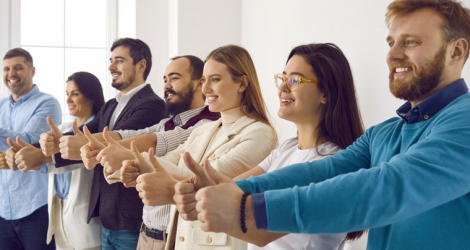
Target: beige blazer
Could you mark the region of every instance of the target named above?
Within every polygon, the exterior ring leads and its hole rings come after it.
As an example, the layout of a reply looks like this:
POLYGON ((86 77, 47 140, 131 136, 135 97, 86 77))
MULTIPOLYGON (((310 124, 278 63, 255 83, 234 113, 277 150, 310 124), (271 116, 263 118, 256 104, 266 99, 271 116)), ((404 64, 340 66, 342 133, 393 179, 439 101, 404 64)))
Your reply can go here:
MULTIPOLYGON (((93 170, 87 170, 82 163, 60 168, 55 168, 55 164, 48 163, 48 171, 49 175, 48 188, 48 199, 49 225, 47 235, 47 243, 50 242, 55 231, 55 226, 57 222, 53 221, 54 216, 50 214, 57 212, 57 208, 56 199, 53 199, 56 194, 54 186, 54 174, 64 173, 72 171, 72 176, 69 194, 63 209, 63 218, 64 230, 71 246, 75 249, 86 249, 101 246, 101 233, 102 227, 99 217, 93 218, 87 225, 88 206, 93 175, 93 170)), ((60 132, 69 132, 67 130, 69 123, 59 125, 60 132)))
MULTIPOLYGON (((195 161, 202 165, 207 158, 213 167, 218 171, 232 178, 241 174, 256 166, 269 155, 272 150, 277 146, 277 143, 274 130, 266 124, 244 116, 236 121, 228 130, 227 133, 217 138, 211 146, 212 151, 206 151, 208 145, 217 129, 221 124, 221 119, 200 126, 193 131, 186 142, 173 151, 158 159, 159 163, 169 172, 176 175, 187 177, 193 176, 192 172, 188 170, 181 156, 185 152, 189 152, 195 161)), ((238 250, 247 248, 247 243, 222 233, 208 233, 201 230, 199 221, 192 222, 184 221, 178 215, 176 233, 172 233, 175 220, 176 208, 172 205, 170 216, 170 223, 167 231, 169 235, 166 249, 171 249, 174 242, 176 249, 180 250, 191 249, 211 249, 238 250)))

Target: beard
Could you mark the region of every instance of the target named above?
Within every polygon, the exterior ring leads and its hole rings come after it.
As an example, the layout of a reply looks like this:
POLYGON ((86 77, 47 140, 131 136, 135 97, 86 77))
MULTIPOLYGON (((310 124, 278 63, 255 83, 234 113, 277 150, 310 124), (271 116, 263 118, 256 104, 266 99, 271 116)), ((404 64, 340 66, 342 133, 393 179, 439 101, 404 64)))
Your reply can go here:
POLYGON ((13 88, 11 88, 8 82, 9 81, 5 82, 5 84, 12 94, 19 96, 26 94, 32 84, 29 80, 27 80, 19 79, 20 82, 18 86, 13 88))
POLYGON ((128 88, 135 80, 136 72, 137 68, 135 66, 131 75, 127 80, 123 80, 123 82, 116 82, 114 79, 111 86, 118 90, 120 90, 118 91, 128 88))
POLYGON ((165 100, 166 98, 169 93, 174 95, 173 100, 177 95, 178 99, 174 102, 167 102, 165 106, 166 113, 170 115, 170 116, 174 116, 183 112, 187 111, 190 107, 193 99, 194 93, 193 87, 194 83, 188 83, 186 91, 182 91, 179 93, 177 93, 171 89, 165 91, 165 100))
POLYGON ((446 51, 446 46, 444 45, 436 54, 433 60, 427 63, 424 67, 418 68, 413 64, 411 65, 413 74, 413 78, 405 83, 402 77, 394 78, 394 69, 398 67, 409 67, 411 66, 401 63, 393 63, 390 65, 389 86, 391 93, 396 97, 403 100, 410 101, 415 100, 424 95, 425 95, 435 88, 439 83, 441 79, 443 71, 446 51))

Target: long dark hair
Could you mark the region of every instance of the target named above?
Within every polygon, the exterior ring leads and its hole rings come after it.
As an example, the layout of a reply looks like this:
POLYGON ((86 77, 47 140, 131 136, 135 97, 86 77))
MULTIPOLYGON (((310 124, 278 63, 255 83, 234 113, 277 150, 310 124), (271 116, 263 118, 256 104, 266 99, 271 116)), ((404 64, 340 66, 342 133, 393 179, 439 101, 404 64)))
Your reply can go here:
MULTIPOLYGON (((319 88, 325 95, 328 103, 324 104, 323 115, 316 129, 318 134, 317 143, 323 138, 327 139, 338 145, 341 149, 345 149, 364 133, 362 121, 356 99, 353 77, 349 63, 340 48, 334 44, 330 43, 318 43, 298 46, 293 49, 289 55, 288 60, 295 55, 301 56, 313 67, 313 72, 317 78, 319 88)), ((347 240, 353 240, 359 238, 366 230, 347 233, 347 240)))
POLYGON ((98 78, 92 74, 87 72, 76 72, 68 77, 67 81, 74 81, 78 87, 80 92, 88 99, 92 102, 93 106, 92 114, 97 114, 105 103, 101 84, 98 78))

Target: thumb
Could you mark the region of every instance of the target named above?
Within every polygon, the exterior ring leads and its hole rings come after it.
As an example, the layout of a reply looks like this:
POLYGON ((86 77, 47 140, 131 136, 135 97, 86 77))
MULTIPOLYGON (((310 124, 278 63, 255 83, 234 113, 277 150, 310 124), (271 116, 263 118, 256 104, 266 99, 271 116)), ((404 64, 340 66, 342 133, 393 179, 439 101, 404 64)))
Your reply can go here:
POLYGON ((50 126, 52 134, 54 137, 59 138, 61 134, 60 130, 59 129, 55 124, 51 117, 49 115, 46 119, 48 125, 50 126))
POLYGON ((21 149, 22 147, 21 145, 15 142, 10 138, 8 136, 7 141, 7 142, 10 146, 11 147, 15 149, 17 151, 21 149))
POLYGON ((183 155, 183 159, 185 164, 189 170, 193 172, 196 176, 203 177, 207 177, 205 173, 203 168, 198 164, 194 160, 191 156, 189 152, 185 152, 183 155))
POLYGON ((208 160, 206 160, 204 164, 204 171, 207 176, 215 183, 217 184, 224 183, 228 183, 232 182, 231 178, 222 174, 218 172, 214 169, 212 167, 208 160))
POLYGON ((152 165, 154 169, 154 170, 159 171, 165 171, 166 173, 166 170, 162 167, 158 161, 155 156, 154 150, 153 148, 149 148, 148 153, 148 157, 149 161, 152 165))
POLYGON ((131 141, 131 150, 136 160, 140 162, 144 162, 145 160, 135 145, 135 141, 133 141, 135 140, 131 141))
POLYGON ((74 122, 73 120, 72 125, 72 129, 75 135, 83 135, 83 134, 78 128, 78 126, 75 120, 74 122))
POLYGON ((20 136, 17 136, 16 140, 17 144, 18 144, 22 147, 24 147, 29 145, 31 145, 21 140, 20 136))
POLYGON ((105 127, 103 131, 103 137, 106 141, 108 144, 108 146, 112 144, 116 144, 116 142, 110 135, 109 137, 108 131, 108 127, 105 127))
POLYGON ((97 141, 88 129, 86 125, 84 125, 83 128, 83 132, 85 136, 88 140, 89 142, 93 142, 92 141, 94 142, 97 141))

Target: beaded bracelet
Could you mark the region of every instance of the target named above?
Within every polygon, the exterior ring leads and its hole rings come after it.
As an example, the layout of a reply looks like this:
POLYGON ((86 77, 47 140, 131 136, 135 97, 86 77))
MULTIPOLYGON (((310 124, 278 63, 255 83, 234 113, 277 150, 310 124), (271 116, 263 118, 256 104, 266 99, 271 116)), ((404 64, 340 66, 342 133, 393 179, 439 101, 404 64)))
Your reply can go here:
POLYGON ((249 193, 248 191, 244 193, 242 197, 240 209, 240 217, 241 229, 244 234, 245 232, 246 234, 247 230, 245 222, 245 208, 246 198, 250 195, 250 191, 249 193))

